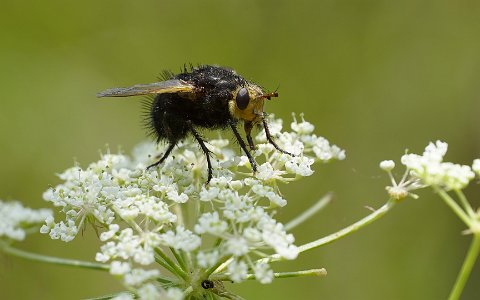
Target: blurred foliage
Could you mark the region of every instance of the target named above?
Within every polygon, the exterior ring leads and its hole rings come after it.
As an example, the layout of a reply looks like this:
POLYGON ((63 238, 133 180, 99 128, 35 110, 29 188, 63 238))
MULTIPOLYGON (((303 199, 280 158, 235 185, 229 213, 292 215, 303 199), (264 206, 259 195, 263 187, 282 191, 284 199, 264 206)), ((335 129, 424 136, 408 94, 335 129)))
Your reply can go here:
MULTIPOLYGON (((241 74, 270 89, 279 88, 280 98, 268 102, 266 109, 289 122, 291 112, 305 112, 305 118, 315 124, 317 132, 347 150, 347 161, 317 167, 315 176, 283 188, 290 205, 280 212, 279 218, 286 221, 309 206, 327 191, 336 191, 335 201, 323 212, 294 231, 300 244, 337 230, 369 213, 365 206, 378 207, 387 199, 384 189, 389 180, 378 168, 379 161, 390 158, 398 160, 406 148, 419 153, 430 140, 442 139, 450 144, 448 160, 467 164, 479 157, 480 67, 480 1, 369 1, 224 1, 128 1, 124 0, 82 1, 36 1, 2 0, 0 12, 0 82, 2 89, 0 104, 0 134, 1 140, 0 199, 17 199, 34 208, 43 207, 42 193, 49 185, 59 183, 55 174, 73 165, 74 159, 84 166, 98 158, 98 151, 108 143, 113 151, 120 146, 127 152, 145 136, 140 124, 140 104, 136 99, 95 99, 95 93, 109 87, 151 82, 164 69, 177 70, 185 63, 207 63, 233 67, 241 74)), ((255 282, 227 286, 249 299, 445 299, 452 286, 471 238, 461 235, 463 225, 433 193, 425 191, 418 200, 408 199, 383 219, 350 237, 303 255, 294 262, 277 263, 277 271, 326 267, 329 273, 326 278, 301 278, 277 280, 265 287, 255 282)), ((0 291, 2 299, 73 299, 98 296, 121 290, 121 286, 107 274, 32 263, 2 255, 0 259, 0 291)), ((70 244, 50 240, 45 236, 32 238, 18 246, 46 254, 83 259, 92 259, 98 246, 93 229, 87 231, 70 244)), ((478 299, 480 268, 477 264, 462 299, 478 299)), ((478 207, 479 189, 475 185, 466 192, 478 207)))

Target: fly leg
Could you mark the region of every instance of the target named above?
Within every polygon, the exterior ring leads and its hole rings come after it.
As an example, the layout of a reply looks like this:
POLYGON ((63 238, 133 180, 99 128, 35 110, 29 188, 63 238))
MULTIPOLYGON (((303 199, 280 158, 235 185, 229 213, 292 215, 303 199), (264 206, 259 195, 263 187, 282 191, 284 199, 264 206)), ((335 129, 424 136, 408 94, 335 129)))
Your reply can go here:
POLYGON ((247 148, 246 144, 245 143, 239 133, 234 122, 230 122, 230 126, 240 146, 247 156, 252 167, 253 172, 255 173, 257 170, 256 162, 255 161, 247 148))
POLYGON ((251 132, 253 127, 253 122, 245 122, 244 124, 244 128, 246 135, 247 141, 249 146, 252 151, 255 150, 255 145, 253 140, 251 136, 251 132))
POLYGON ((160 160, 153 164, 147 167, 147 170, 156 166, 164 162, 164 161, 169 155, 174 148, 176 144, 177 143, 170 142, 170 143, 166 151, 160 160))
POLYGON ((292 156, 296 156, 280 148, 275 142, 272 137, 266 121, 264 117, 262 120, 264 128, 268 142, 274 146, 274 148, 283 153, 292 156))
POLYGON ((208 178, 206 183, 208 184, 212 178, 213 171, 212 170, 212 166, 210 158, 210 152, 207 147, 206 148, 205 142, 201 136, 194 128, 191 123, 192 122, 188 122, 189 126, 190 126, 190 130, 194 137, 197 141, 206 157, 207 161, 208 169, 208 178))

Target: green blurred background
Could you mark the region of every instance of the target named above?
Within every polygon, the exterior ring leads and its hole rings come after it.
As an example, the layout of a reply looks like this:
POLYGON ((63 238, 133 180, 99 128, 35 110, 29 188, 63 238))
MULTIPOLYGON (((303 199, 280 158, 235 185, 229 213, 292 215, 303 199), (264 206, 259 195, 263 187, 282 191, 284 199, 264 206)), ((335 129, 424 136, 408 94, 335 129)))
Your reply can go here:
MULTIPOLYGON (((290 204, 277 217, 285 222, 307 208, 328 190, 336 193, 335 201, 323 212, 294 231, 299 245, 348 225, 369 213, 365 206, 378 207, 386 200, 384 186, 389 182, 377 164, 384 159, 399 159, 406 148, 420 153, 429 141, 440 139, 450 143, 448 160, 466 164, 479 157, 480 67, 480 1, 251 1, 142 1, 110 0, 64 1, 2 0, 0 7, 0 136, 1 140, 0 199, 17 199, 34 208, 49 206, 41 200, 43 191, 60 181, 54 175, 73 165, 74 158, 84 166, 100 157, 97 152, 108 143, 113 150, 120 146, 127 151, 145 138, 140 123, 140 103, 134 99, 95 99, 95 93, 106 88, 154 81, 162 69, 178 70, 184 63, 216 64, 233 67, 241 74, 271 89, 279 88, 280 98, 268 103, 266 109, 289 122, 291 112, 302 112, 316 127, 316 132, 347 150, 347 161, 316 166, 316 175, 282 189, 290 204)), ((347 238, 302 255, 294 262, 276 263, 276 271, 326 267, 329 273, 326 278, 303 278, 279 279, 270 285, 248 282, 227 287, 249 299, 445 299, 459 270, 471 238, 460 234, 464 227, 448 208, 431 191, 421 191, 419 200, 407 199, 383 219, 347 238)), ((40 264, 0 255, 0 299, 79 299, 120 291, 122 286, 106 273, 40 264)), ((69 245, 38 234, 17 246, 45 254, 91 260, 99 246, 93 231, 89 230, 69 245)), ((467 285, 463 299, 479 299, 480 268, 478 264, 467 285)), ((479 194, 476 182, 466 193, 477 207, 479 194)))

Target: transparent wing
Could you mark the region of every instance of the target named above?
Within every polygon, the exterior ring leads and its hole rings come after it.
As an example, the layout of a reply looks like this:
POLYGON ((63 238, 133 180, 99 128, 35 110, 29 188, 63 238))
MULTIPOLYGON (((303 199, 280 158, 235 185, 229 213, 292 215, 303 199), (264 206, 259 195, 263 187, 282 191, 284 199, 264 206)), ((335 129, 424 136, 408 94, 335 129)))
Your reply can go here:
POLYGON ((97 97, 124 97, 140 95, 156 94, 167 93, 174 93, 181 92, 185 93, 192 92, 195 88, 193 85, 184 81, 175 79, 147 84, 143 84, 135 85, 130 87, 122 88, 113 88, 97 93, 97 97))

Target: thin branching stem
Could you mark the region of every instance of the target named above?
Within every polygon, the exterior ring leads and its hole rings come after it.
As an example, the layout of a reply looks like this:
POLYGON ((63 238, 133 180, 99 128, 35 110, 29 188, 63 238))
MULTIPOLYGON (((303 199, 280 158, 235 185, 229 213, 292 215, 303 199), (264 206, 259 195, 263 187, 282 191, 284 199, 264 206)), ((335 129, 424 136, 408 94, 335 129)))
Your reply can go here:
POLYGON ((333 242, 352 233, 377 220, 383 216, 394 207, 398 200, 391 199, 380 208, 376 210, 369 215, 347 227, 335 233, 329 235, 325 237, 309 243, 303 245, 299 247, 299 251, 302 252, 316 248, 333 242))
POLYGON ((284 226, 286 231, 289 231, 301 224, 313 216, 328 205, 331 201, 333 197, 333 193, 328 193, 324 196, 316 203, 301 214, 295 218, 293 219, 284 226))
POLYGON ((106 295, 101 296, 93 298, 87 298, 83 300, 105 300, 112 299, 116 297, 124 294, 128 294, 133 297, 134 297, 134 294, 130 292, 126 291, 122 292, 106 295))
POLYGON ((166 262, 160 255, 156 254, 155 255, 155 260, 159 265, 163 267, 170 272, 178 277, 178 274, 177 274, 175 269, 166 262))
POLYGON ((181 254, 182 253, 177 252, 174 248, 171 247, 169 248, 172 253, 175 257, 179 264, 181 268, 184 272, 187 272, 188 270, 187 266, 181 254))
POLYGON ((462 204, 466 212, 470 218, 475 218, 476 214, 472 207, 466 198, 465 195, 462 190, 460 190, 456 189, 455 192, 457 196, 462 204))
POLYGON ((213 266, 205 271, 205 275, 208 277, 211 274, 215 272, 220 272, 224 270, 232 260, 231 257, 232 256, 224 256, 213 266))
POLYGON ((79 267, 88 269, 92 269, 106 271, 110 270, 110 265, 106 264, 70 259, 59 258, 51 256, 43 255, 26 251, 7 245, 0 243, 0 250, 10 255, 34 261, 53 264, 67 266, 79 267))
MULTIPOLYGON (((398 200, 391 198, 388 202, 381 207, 362 219, 354 223, 353 224, 327 236, 314 241, 303 245, 298 247, 300 253, 331 243, 356 231, 373 222, 377 220, 383 216, 394 207, 398 200)), ((275 254, 267 258, 260 259, 259 261, 269 263, 267 262, 280 261, 285 259, 277 254, 275 254)))
POLYGON ((439 195, 444 201, 453 211, 470 229, 471 226, 471 220, 467 214, 455 201, 446 191, 435 186, 433 188, 439 195))
POLYGON ((186 280, 188 277, 185 271, 182 270, 179 265, 178 265, 167 256, 161 249, 157 248, 155 248, 155 253, 162 258, 162 259, 169 267, 169 271, 183 279, 186 280))
MULTIPOLYGON (((284 278, 313 276, 314 277, 323 277, 327 275, 327 272, 325 268, 320 268, 322 269, 314 269, 297 271, 289 272, 282 272, 274 273, 274 278, 284 278)), ((220 275, 215 275, 211 277, 213 280, 226 281, 231 281, 231 280, 228 274, 224 274, 220 275)), ((257 279, 255 275, 256 274, 248 274, 246 278, 244 279, 251 280, 255 280, 257 279)))

